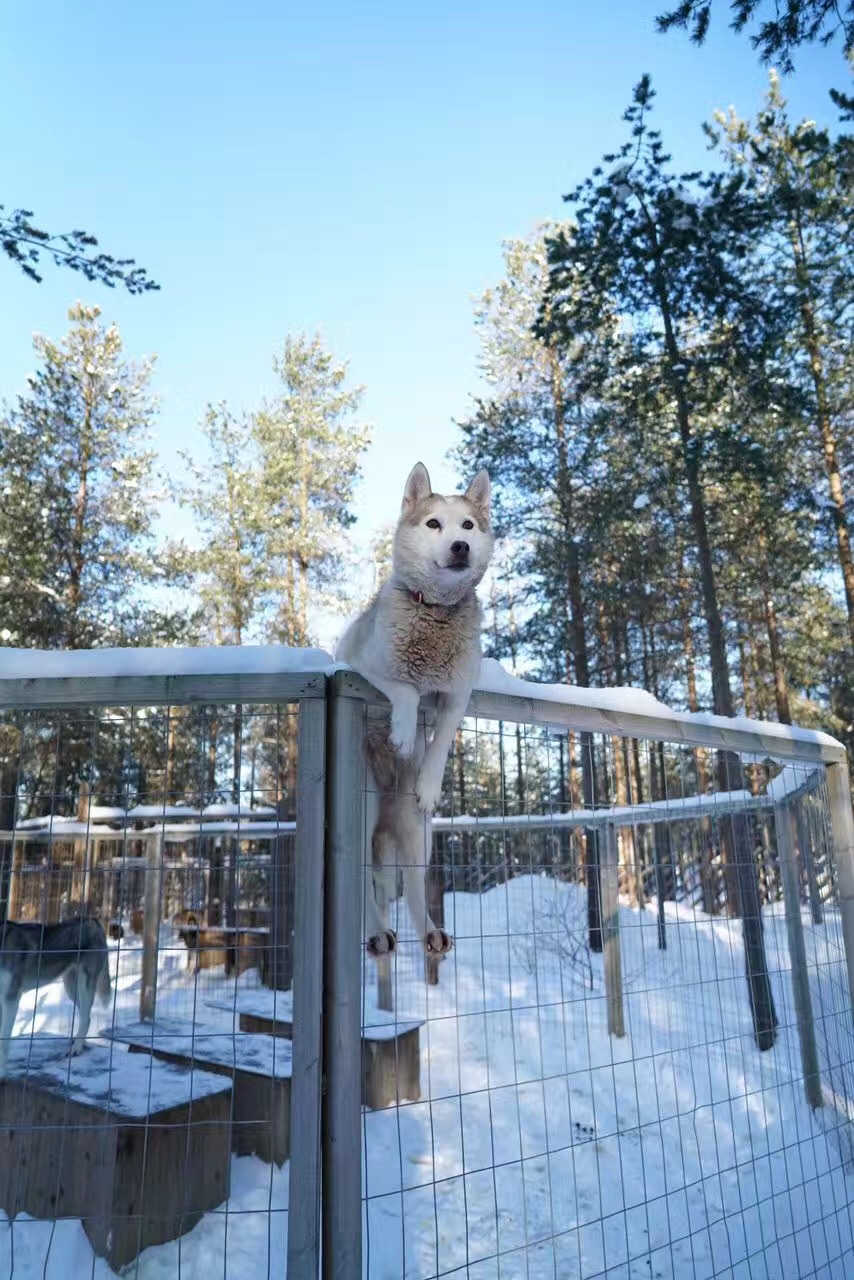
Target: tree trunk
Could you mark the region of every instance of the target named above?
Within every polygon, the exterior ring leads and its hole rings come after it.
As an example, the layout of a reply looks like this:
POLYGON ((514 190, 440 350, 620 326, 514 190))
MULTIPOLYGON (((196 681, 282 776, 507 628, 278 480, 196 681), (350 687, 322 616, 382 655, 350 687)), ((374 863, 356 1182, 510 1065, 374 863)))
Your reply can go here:
MULTIPOLYGON (((691 593, 684 565, 684 556, 680 549, 680 614, 686 675, 688 710, 695 714, 699 709, 696 676, 696 662, 690 610, 691 593)), ((718 901, 712 857, 713 841, 711 820, 703 818, 699 826, 698 870, 703 911, 710 915, 718 912, 718 901)), ((709 781, 706 749, 698 747, 693 752, 697 781, 697 790, 699 795, 707 794, 709 781)))
POLYGON ((203 804, 209 803, 213 800, 216 786, 217 758, 219 723, 216 715, 212 715, 209 722, 209 728, 207 754, 206 785, 205 794, 203 798, 203 804))
POLYGON ((302 550, 299 557, 299 634, 297 642, 301 647, 307 643, 308 625, 308 562, 307 558, 309 545, 308 518, 308 480, 305 459, 303 459, 300 494, 300 542, 302 550))
POLYGON ((454 759, 456 767, 458 796, 459 796, 459 814, 467 814, 467 795, 464 750, 463 730, 460 726, 456 732, 455 738, 454 759))
POLYGON ((85 914, 87 909, 90 879, 90 862, 92 855, 91 840, 89 834, 91 802, 91 789, 88 781, 83 781, 80 785, 76 816, 77 821, 86 826, 86 834, 73 841, 73 870, 70 897, 72 910, 72 914, 85 914))
MULTIPOLYGON (((11 726, 7 726, 8 742, 8 752, 0 762, 0 830, 12 832, 15 828, 19 775, 19 753, 21 745, 21 734, 11 726)), ((20 841, 16 846, 11 838, 0 845, 0 925, 9 917, 15 919, 16 900, 20 898, 24 845, 20 841)))
MULTIPOLYGON (((664 333, 665 349, 671 374, 671 389, 674 396, 697 555, 708 638, 714 712, 731 718, 734 714, 723 621, 718 602, 713 560, 700 469, 700 453, 692 425, 684 383, 673 371, 681 362, 681 354, 675 332, 661 250, 654 224, 648 215, 656 289, 664 333)), ((765 953, 756 871, 746 822, 728 815, 720 820, 722 840, 736 869, 743 925, 746 973, 756 1041, 761 1050, 774 1045, 777 1022, 765 953)), ((717 771, 720 790, 729 790, 731 780, 741 779, 740 759, 731 752, 722 751, 718 753, 717 771)))
POLYGON ((66 627, 67 644, 71 648, 78 647, 81 638, 78 623, 78 616, 82 598, 82 581, 85 568, 85 525, 88 503, 88 476, 90 461, 93 402, 93 391, 89 375, 85 373, 82 380, 83 386, 84 412, 80 435, 80 451, 78 465, 78 487, 74 505, 74 515, 68 559, 69 563, 69 577, 66 595, 68 606, 68 617, 66 627))
POLYGON ((760 719, 769 719, 769 704, 767 688, 767 665, 764 647, 758 634, 761 624, 754 620, 751 631, 747 633, 745 643, 747 662, 750 671, 755 693, 756 716, 760 719))
POLYGON ((736 642, 739 656, 739 666, 742 684, 742 699, 745 716, 749 718, 757 718, 758 714, 755 691, 755 687, 751 688, 748 664, 748 639, 739 622, 736 642))
POLYGON ((797 276, 801 284, 800 305, 805 337, 805 343, 815 395, 816 416, 822 455, 833 512, 839 558, 843 579, 851 642, 854 647, 854 563, 846 514, 846 508, 819 333, 810 285, 810 267, 808 262, 800 209, 789 232, 797 276))
POLYGON ((766 626, 774 680, 776 707, 778 720, 782 723, 791 724, 791 717, 787 676, 783 656, 770 577, 767 540, 765 533, 760 533, 758 541, 766 626))
MULTIPOLYGON (((567 589, 570 611, 570 627, 575 682, 581 687, 590 687, 584 607, 579 555, 572 516, 572 496, 566 433, 566 409, 563 396, 560 366, 556 354, 551 352, 551 384, 557 444, 557 464, 556 489, 561 526, 565 541, 567 560, 567 589)), ((594 827, 584 829, 589 947, 592 951, 600 953, 603 949, 598 834, 594 827)), ((596 783, 592 733, 583 731, 581 737, 583 807, 594 810, 596 801, 596 783)))
POLYGON ((175 785, 177 756, 176 729, 176 720, 179 713, 178 708, 167 706, 166 711, 166 751, 164 785, 164 798, 166 803, 170 804, 175 803, 178 798, 175 785))
MULTIPOLYGON (((618 830, 618 844, 621 862, 626 867, 635 901, 638 906, 644 906, 643 868, 638 853, 634 827, 630 826, 618 830)), ((622 736, 611 738, 614 755, 617 804, 629 804, 632 800, 629 747, 628 739, 622 736)), ((625 675, 620 629, 614 621, 611 632, 614 657, 615 678, 618 685, 623 686, 625 675)), ((622 635, 628 640, 624 629, 622 635)))

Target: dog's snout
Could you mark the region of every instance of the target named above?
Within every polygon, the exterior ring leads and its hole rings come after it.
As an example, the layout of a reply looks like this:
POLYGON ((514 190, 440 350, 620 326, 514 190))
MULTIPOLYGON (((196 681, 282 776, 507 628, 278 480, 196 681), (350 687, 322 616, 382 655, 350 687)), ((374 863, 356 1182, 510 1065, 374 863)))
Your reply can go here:
POLYGON ((461 540, 452 542, 450 549, 453 555, 461 557, 469 554, 469 544, 461 540))

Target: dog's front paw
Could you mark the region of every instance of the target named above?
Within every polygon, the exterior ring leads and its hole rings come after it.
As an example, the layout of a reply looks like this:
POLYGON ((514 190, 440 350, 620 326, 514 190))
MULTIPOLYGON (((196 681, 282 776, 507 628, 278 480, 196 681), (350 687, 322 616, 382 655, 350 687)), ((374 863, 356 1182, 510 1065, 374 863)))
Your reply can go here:
POLYGON ((397 755, 404 759, 408 759, 413 755, 416 743, 417 721, 413 722, 407 717, 399 717, 393 716, 390 733, 390 744, 397 755))
POLYGON ((428 770, 423 769, 419 772, 415 785, 415 793, 418 806, 425 814, 431 815, 437 806, 441 797, 442 775, 437 777, 428 770))
POLYGON ((366 946, 367 952, 374 957, 378 957, 389 954, 395 950, 396 944, 396 932, 390 929, 381 932, 368 939, 366 946))
POLYGON ((443 929, 436 928, 429 932, 425 937, 424 942, 425 948, 428 954, 437 956, 447 954, 453 947, 453 938, 443 929))

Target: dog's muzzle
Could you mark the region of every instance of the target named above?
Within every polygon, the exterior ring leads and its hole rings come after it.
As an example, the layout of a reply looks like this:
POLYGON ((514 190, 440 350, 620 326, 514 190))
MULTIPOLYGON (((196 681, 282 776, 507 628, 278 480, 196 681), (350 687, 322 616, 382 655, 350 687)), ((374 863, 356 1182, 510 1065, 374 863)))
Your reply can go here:
POLYGON ((455 541, 450 548, 450 560, 447 567, 453 569, 466 569, 469 565, 469 554, 470 548, 468 543, 464 541, 455 541))

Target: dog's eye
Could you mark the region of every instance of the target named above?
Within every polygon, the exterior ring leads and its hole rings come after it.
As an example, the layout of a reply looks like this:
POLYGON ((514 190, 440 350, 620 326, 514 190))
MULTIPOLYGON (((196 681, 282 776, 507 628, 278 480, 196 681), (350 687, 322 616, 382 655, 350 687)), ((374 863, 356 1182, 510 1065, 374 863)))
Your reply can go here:
POLYGON ((427 528, 440 529, 441 525, 438 519, 434 518, 431 518, 426 521, 427 528))
POLYGON ((471 520, 467 519, 462 522, 462 528, 466 530, 470 530, 474 528, 474 524, 471 520))

